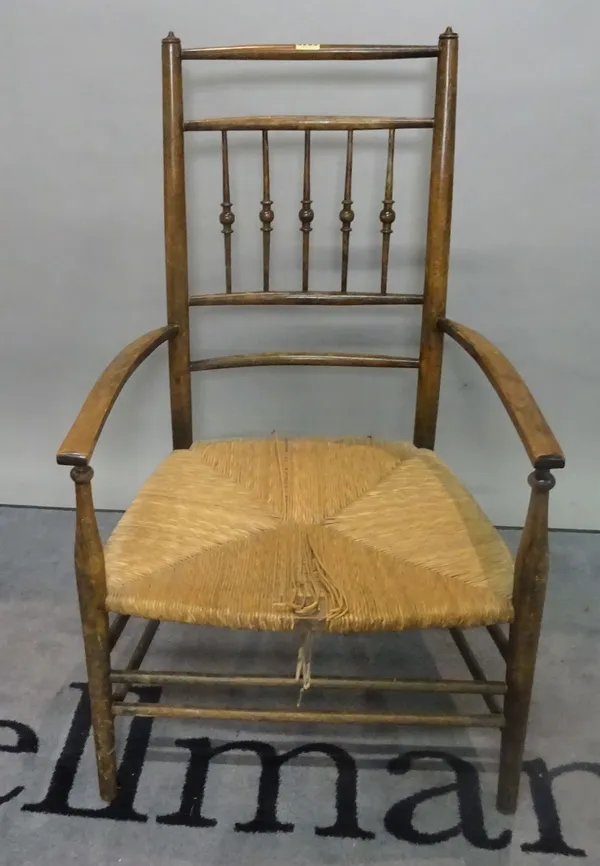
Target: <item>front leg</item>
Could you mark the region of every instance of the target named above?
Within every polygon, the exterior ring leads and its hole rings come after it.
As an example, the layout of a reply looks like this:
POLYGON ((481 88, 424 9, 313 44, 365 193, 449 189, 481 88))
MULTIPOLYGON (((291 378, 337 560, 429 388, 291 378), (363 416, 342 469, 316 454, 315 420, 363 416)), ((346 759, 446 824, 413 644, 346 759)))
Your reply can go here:
POLYGON ((92 470, 90 466, 72 468, 71 477, 75 483, 76 504, 75 568, 88 678, 88 683, 100 795, 103 800, 111 802, 117 795, 117 780, 114 724, 110 678, 110 654, 108 614, 106 608, 106 585, 103 550, 97 526, 91 488, 92 470))
POLYGON ((528 512, 515 563, 515 579, 513 595, 514 620, 510 628, 507 661, 507 691, 504 703, 505 726, 502 735, 497 805, 500 812, 511 815, 516 811, 530 703, 548 574, 548 507, 549 493, 556 481, 549 471, 537 469, 528 478, 532 490, 528 512))

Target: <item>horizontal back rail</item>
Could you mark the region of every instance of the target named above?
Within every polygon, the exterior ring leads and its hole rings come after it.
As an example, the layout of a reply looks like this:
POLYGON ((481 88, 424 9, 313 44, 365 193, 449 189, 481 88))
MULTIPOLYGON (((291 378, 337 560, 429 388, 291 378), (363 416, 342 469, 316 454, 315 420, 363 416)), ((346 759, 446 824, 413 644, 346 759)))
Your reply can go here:
POLYGON ((357 353, 305 353, 280 352, 276 353, 245 354, 216 357, 190 362, 190 371, 200 371, 257 366, 286 366, 290 365, 309 366, 356 366, 390 368, 418 368, 419 364, 418 359, 407 357, 357 353))
POLYGON ((186 121, 184 125, 184 131, 262 131, 269 130, 292 131, 306 130, 325 131, 380 130, 389 129, 422 129, 433 128, 434 119, 426 117, 348 116, 293 115, 289 116, 261 116, 221 117, 186 121))
POLYGON ((181 51, 182 60, 286 60, 290 61, 307 60, 384 60, 426 58, 437 57, 439 52, 438 46, 394 45, 292 44, 260 45, 208 47, 185 49, 181 51))
POLYGON ((228 294, 213 294, 191 295, 189 299, 189 306, 280 306, 293 305, 304 306, 347 306, 370 305, 374 306, 415 305, 423 305, 423 296, 419 294, 382 294, 353 292, 283 292, 279 291, 257 292, 244 292, 228 294))

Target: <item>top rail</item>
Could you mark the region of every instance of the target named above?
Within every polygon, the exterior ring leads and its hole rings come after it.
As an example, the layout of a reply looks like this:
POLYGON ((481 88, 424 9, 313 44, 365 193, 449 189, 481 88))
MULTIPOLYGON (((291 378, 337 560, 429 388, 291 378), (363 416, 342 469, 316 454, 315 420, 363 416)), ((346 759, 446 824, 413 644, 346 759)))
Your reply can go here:
POLYGON ((426 129, 433 128, 434 122, 433 118, 425 117, 342 116, 297 115, 286 116, 272 115, 268 116, 220 117, 185 121, 183 126, 185 131, 253 131, 276 130, 294 131, 361 130, 418 129, 426 129))
POLYGON ((395 45, 282 44, 284 45, 257 45, 210 47, 182 49, 181 56, 183 60, 356 60, 387 60, 437 57, 439 52, 438 46, 395 45))

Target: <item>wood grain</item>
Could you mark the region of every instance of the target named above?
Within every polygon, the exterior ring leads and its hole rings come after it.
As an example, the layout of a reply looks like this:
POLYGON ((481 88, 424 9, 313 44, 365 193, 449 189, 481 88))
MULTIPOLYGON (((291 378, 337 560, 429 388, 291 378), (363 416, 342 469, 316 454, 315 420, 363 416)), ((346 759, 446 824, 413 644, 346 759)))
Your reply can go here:
POLYGON ((341 292, 346 294, 347 290, 348 269, 349 263, 349 245, 350 235, 355 214, 352 208, 352 195, 351 191, 352 181, 353 153, 353 131, 349 130, 347 138, 346 167, 345 176, 344 197, 342 203, 342 207, 339 216, 341 222, 342 242, 341 287, 341 292))
POLYGON ((393 230, 392 226, 395 220, 396 216, 393 206, 393 180, 395 137, 394 130, 390 130, 388 141, 388 151, 386 172, 385 189, 382 209, 379 216, 381 222, 382 244, 381 267, 381 276, 380 289, 382 295, 387 293, 389 258, 390 236, 393 230))
POLYGON ((88 464, 107 418, 118 396, 126 382, 143 361, 160 345, 175 338, 178 334, 178 326, 170 325, 150 332, 134 341, 121 351, 106 368, 95 384, 84 403, 75 421, 63 442, 57 454, 57 462, 62 465, 83 466, 88 464))
POLYGON ((508 638, 500 624, 495 624, 486 627, 489 634, 504 660, 507 658, 508 646, 508 638))
POLYGON ((287 365, 326 366, 355 366, 401 368, 418 368, 418 359, 394 356, 371 354, 341 353, 273 353, 235 355, 210 358, 192 362, 189 368, 193 371, 213 370, 242 367, 287 365))
POLYGON ((267 294, 256 292, 240 292, 229 295, 215 294, 192 295, 189 299, 190 306, 275 306, 283 305, 320 306, 340 306, 369 305, 378 306, 401 305, 423 305, 423 296, 419 294, 404 294, 394 293, 383 295, 371 293, 348 292, 341 294, 337 292, 289 292, 271 291, 267 294))
POLYGON ((224 237, 225 283, 225 289, 228 294, 232 292, 231 236, 233 233, 233 225, 235 221, 235 216, 232 210, 232 205, 230 193, 230 180, 228 143, 227 132, 223 130, 222 135, 222 192, 223 200, 221 204, 221 213, 219 218, 222 228, 222 233, 224 237))
POLYGON ((260 131, 269 130, 292 131, 336 131, 432 128, 434 124, 433 118, 346 116, 283 116, 270 115, 266 116, 222 117, 185 121, 184 126, 185 131, 260 131))
MULTIPOLYGON (((462 630, 458 628, 453 627, 448 630, 467 668, 476 682, 485 682, 486 678, 485 673, 462 630)), ((502 714, 502 707, 492 693, 481 692, 483 699, 491 713, 502 714)))
POLYGON ((488 340, 476 331, 448 319, 441 319, 439 323, 440 330, 447 334, 463 347, 476 362, 491 383, 503 403, 523 443, 533 466, 541 469, 562 468, 565 464, 565 459, 559 444, 527 386, 510 361, 488 340))
POLYGON ((263 291, 268 293, 270 286, 270 236, 273 228, 272 224, 274 219, 273 202, 270 197, 270 168, 269 155, 268 132, 263 130, 262 135, 262 156, 263 178, 263 197, 261 203, 261 208, 259 215, 263 240, 263 291))
POLYGON ((537 469, 528 477, 532 489, 528 511, 515 562, 515 580, 513 592, 514 620, 510 628, 507 662, 507 692, 504 703, 506 726, 502 736, 497 806, 502 813, 512 814, 516 811, 529 712, 548 576, 548 514, 549 494, 556 481, 548 470, 537 469))
POLYGON ((420 365, 415 416, 414 443, 417 447, 434 449, 442 368, 443 334, 437 327, 437 319, 445 314, 448 276, 451 224, 454 154, 458 55, 458 39, 449 27, 440 37, 440 50, 438 59, 429 194, 424 287, 424 303, 420 347, 420 365))
POLYGON ((255 45, 191 48, 182 50, 182 59, 187 60, 290 60, 294 61, 313 60, 371 60, 424 58, 438 56, 438 46, 393 45, 346 45, 322 44, 314 48, 299 47, 293 44, 269 45, 255 45))
POLYGON ((111 651, 118 641, 130 618, 130 615, 121 614, 117 614, 110 625, 109 632, 109 647, 111 651))
POLYGON ((401 714, 376 712, 372 713, 298 710, 294 711, 261 709, 241 709, 202 707, 179 705, 132 703, 117 703, 113 704, 113 713, 118 716, 139 716, 205 719, 220 719, 274 722, 312 722, 342 724, 350 723, 362 724, 423 725, 439 726, 492 727, 501 728, 504 723, 504 717, 490 714, 476 715, 467 715, 401 714))
POLYGON ((114 722, 111 703, 110 666, 110 636, 108 616, 105 604, 106 592, 106 582, 103 550, 96 519, 91 489, 92 469, 88 466, 72 468, 71 476, 75 484, 76 504, 75 553, 75 570, 87 671, 100 797, 109 803, 117 795, 117 783, 114 722))
POLYGON ((163 136, 165 249, 168 324, 178 326, 177 336, 169 342, 169 367, 172 435, 174 448, 188 448, 192 442, 192 402, 189 366, 190 352, 188 289, 188 270, 183 115, 181 49, 180 40, 171 34, 162 42, 163 136))
MULTIPOLYGON (((126 665, 126 671, 131 672, 138 671, 150 647, 156 633, 160 625, 160 620, 150 620, 146 624, 137 644, 134 648, 126 665)), ((122 681, 113 692, 113 700, 124 700, 130 689, 131 683, 127 681, 122 681)), ((114 682, 111 672, 111 683, 114 682)))
POLYGON ((298 216, 301 223, 300 231, 302 232, 302 291, 306 293, 309 289, 310 247, 310 234, 312 230, 312 222, 314 218, 314 212, 312 208, 311 191, 311 140, 310 131, 306 130, 304 138, 303 192, 300 210, 298 216))
MULTIPOLYGON (((370 689, 411 693, 427 693, 501 695, 506 692, 506 685, 503 681, 475 680, 459 680, 379 679, 349 678, 337 676, 323 677, 311 677, 311 688, 315 689, 324 688, 358 690, 370 689)), ((281 677, 266 675, 231 675, 203 674, 181 671, 131 671, 128 665, 127 669, 111 671, 111 682, 145 685, 177 684, 182 685, 225 685, 239 687, 298 688, 298 680, 294 677, 281 677)))

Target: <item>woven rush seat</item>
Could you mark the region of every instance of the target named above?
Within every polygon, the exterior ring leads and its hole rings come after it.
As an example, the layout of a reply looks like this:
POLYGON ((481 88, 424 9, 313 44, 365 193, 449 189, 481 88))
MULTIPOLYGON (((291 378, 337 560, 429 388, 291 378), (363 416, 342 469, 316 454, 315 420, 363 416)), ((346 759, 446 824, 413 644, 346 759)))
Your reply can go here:
POLYGON ((150 618, 236 628, 290 630, 306 619, 319 629, 341 633, 437 627, 482 625, 512 620, 513 561, 501 538, 465 488, 433 452, 402 443, 362 440, 271 439, 201 442, 170 454, 150 477, 116 527, 105 548, 108 610, 150 618))

